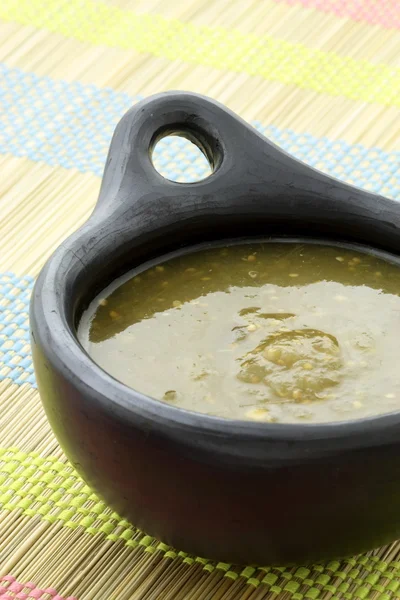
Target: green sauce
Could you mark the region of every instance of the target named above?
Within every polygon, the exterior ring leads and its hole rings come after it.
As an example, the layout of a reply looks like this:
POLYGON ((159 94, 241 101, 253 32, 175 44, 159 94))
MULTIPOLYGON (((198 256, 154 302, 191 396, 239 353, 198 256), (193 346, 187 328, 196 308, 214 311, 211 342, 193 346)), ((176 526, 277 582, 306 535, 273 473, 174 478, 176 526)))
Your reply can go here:
POLYGON ((186 409, 233 419, 248 419, 269 422, 327 422, 358 418, 396 411, 400 406, 400 380, 398 367, 400 319, 400 269, 391 263, 367 254, 323 245, 284 243, 254 243, 200 251, 169 260, 136 276, 129 277, 95 300, 83 317, 78 332, 79 338, 93 360, 114 377, 139 392, 186 409))

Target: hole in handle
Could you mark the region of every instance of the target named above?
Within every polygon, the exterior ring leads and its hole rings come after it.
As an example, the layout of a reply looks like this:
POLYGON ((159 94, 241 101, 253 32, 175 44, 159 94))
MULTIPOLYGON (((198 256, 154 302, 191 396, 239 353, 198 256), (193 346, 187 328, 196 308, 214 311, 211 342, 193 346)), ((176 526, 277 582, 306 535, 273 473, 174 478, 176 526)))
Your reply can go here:
POLYGON ((181 183, 196 183, 204 180, 217 170, 222 161, 222 150, 217 141, 201 129, 192 127, 175 125, 162 128, 154 135, 149 150, 152 163, 157 172, 170 181, 181 183))

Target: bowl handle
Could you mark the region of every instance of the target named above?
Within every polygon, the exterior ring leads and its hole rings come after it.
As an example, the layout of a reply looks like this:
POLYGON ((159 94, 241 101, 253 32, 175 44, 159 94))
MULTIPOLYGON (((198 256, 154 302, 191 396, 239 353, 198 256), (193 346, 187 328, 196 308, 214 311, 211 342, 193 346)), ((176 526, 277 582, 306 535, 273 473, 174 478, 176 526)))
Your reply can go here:
POLYGON ((139 234, 157 229, 172 234, 185 224, 193 237, 204 239, 211 232, 210 237, 227 237, 233 234, 289 235, 296 234, 339 238, 367 243, 400 251, 400 205, 396 202, 346 184, 312 168, 283 151, 222 105, 206 97, 184 92, 167 92, 149 98, 137 104, 121 119, 114 133, 105 168, 99 199, 92 217, 117 222, 119 229, 132 228, 139 234), (151 152, 160 138, 172 133, 187 137, 201 149, 209 161, 213 172, 203 180, 195 183, 180 183, 169 181, 157 172, 151 160, 151 152))
POLYGON ((188 92, 167 92, 152 96, 138 103, 123 116, 117 126, 112 139, 105 167, 97 208, 107 205, 112 212, 122 203, 134 203, 146 195, 155 191, 163 196, 165 202, 178 195, 190 202, 190 194, 206 193, 210 191, 219 192, 227 175, 231 177, 238 168, 245 170, 244 161, 248 154, 241 152, 241 147, 246 145, 246 137, 258 136, 257 132, 223 106, 208 98, 188 92), (187 138, 191 141, 203 152, 211 167, 212 175, 199 182, 189 183, 180 183, 171 181, 165 178, 155 169, 151 158, 152 152, 158 141, 164 137, 172 134, 187 138))

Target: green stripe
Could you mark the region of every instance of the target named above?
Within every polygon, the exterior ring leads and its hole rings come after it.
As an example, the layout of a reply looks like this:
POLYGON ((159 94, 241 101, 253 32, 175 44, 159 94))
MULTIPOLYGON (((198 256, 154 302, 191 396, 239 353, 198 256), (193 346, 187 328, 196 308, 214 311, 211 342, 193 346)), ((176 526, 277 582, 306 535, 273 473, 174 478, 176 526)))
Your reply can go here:
POLYGON ((3 0, 0 4, 0 18, 9 21, 63 35, 89 44, 110 46, 139 52, 170 60, 177 60, 218 69, 242 73, 334 96, 342 96, 364 102, 372 102, 388 106, 400 107, 400 69, 389 65, 372 63, 316 49, 268 36, 259 36, 213 26, 200 26, 152 14, 139 14, 93 0, 52 0, 51 11, 44 10, 43 0, 3 0))
POLYGON ((133 548, 141 547, 147 553, 162 552, 165 558, 178 558, 188 564, 199 562, 208 573, 218 568, 231 581, 240 575, 249 585, 256 586, 261 583, 275 593, 287 591, 294 600, 299 587, 294 581, 309 587, 305 597, 311 597, 319 591, 330 593, 337 591, 343 580, 354 586, 353 593, 356 598, 358 590, 378 591, 382 585, 386 589, 388 580, 392 582, 400 578, 400 561, 383 562, 378 556, 364 556, 331 562, 325 566, 317 565, 290 570, 283 567, 234 567, 226 563, 215 563, 203 558, 192 558, 183 552, 176 552, 166 545, 136 529, 110 509, 91 491, 68 463, 54 456, 42 456, 35 452, 25 453, 15 448, 0 448, 0 506, 3 511, 18 511, 29 517, 39 517, 52 523, 60 522, 66 527, 83 530, 91 535, 100 534, 112 542, 121 541, 133 548), (360 572, 366 572, 366 576, 362 581, 358 577, 360 572))

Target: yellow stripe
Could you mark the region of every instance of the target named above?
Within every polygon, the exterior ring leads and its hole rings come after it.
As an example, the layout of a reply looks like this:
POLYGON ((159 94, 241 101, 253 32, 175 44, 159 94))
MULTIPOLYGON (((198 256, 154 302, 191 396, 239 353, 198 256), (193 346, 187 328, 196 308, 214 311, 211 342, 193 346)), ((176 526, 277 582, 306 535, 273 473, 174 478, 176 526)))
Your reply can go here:
MULTIPOLYGON (((56 84, 58 80, 91 84, 128 93, 132 96, 148 96, 161 90, 185 89, 216 98, 248 121, 257 121, 300 132, 305 132, 318 137, 328 137, 332 140, 341 139, 353 144, 359 143, 369 147, 377 146, 388 151, 398 150, 400 131, 400 108, 358 102, 341 96, 332 96, 297 87, 229 71, 222 72, 215 68, 191 64, 178 60, 170 61, 164 58, 148 56, 135 51, 89 45, 76 39, 68 39, 52 32, 36 30, 32 38, 32 28, 14 23, 4 23, 0 21, 1 32, 5 29, 3 39, 7 39, 6 45, 0 45, 0 60, 8 66, 54 79, 56 84), (26 38, 35 40, 29 45, 29 51, 21 52, 21 45, 26 38)), ((21 95, 25 94, 26 105, 33 106, 33 100, 22 86, 21 95)))
POLYGON ((134 50, 171 60, 179 59, 186 62, 241 73, 336 96, 340 95, 356 100, 400 107, 400 69, 364 61, 359 61, 330 52, 321 51, 268 36, 261 37, 219 27, 198 26, 175 19, 168 19, 159 15, 138 14, 91 0, 52 0, 50 12, 43 11, 43 0, 2 0, 0 7, 0 19, 43 29, 88 43, 134 50))

